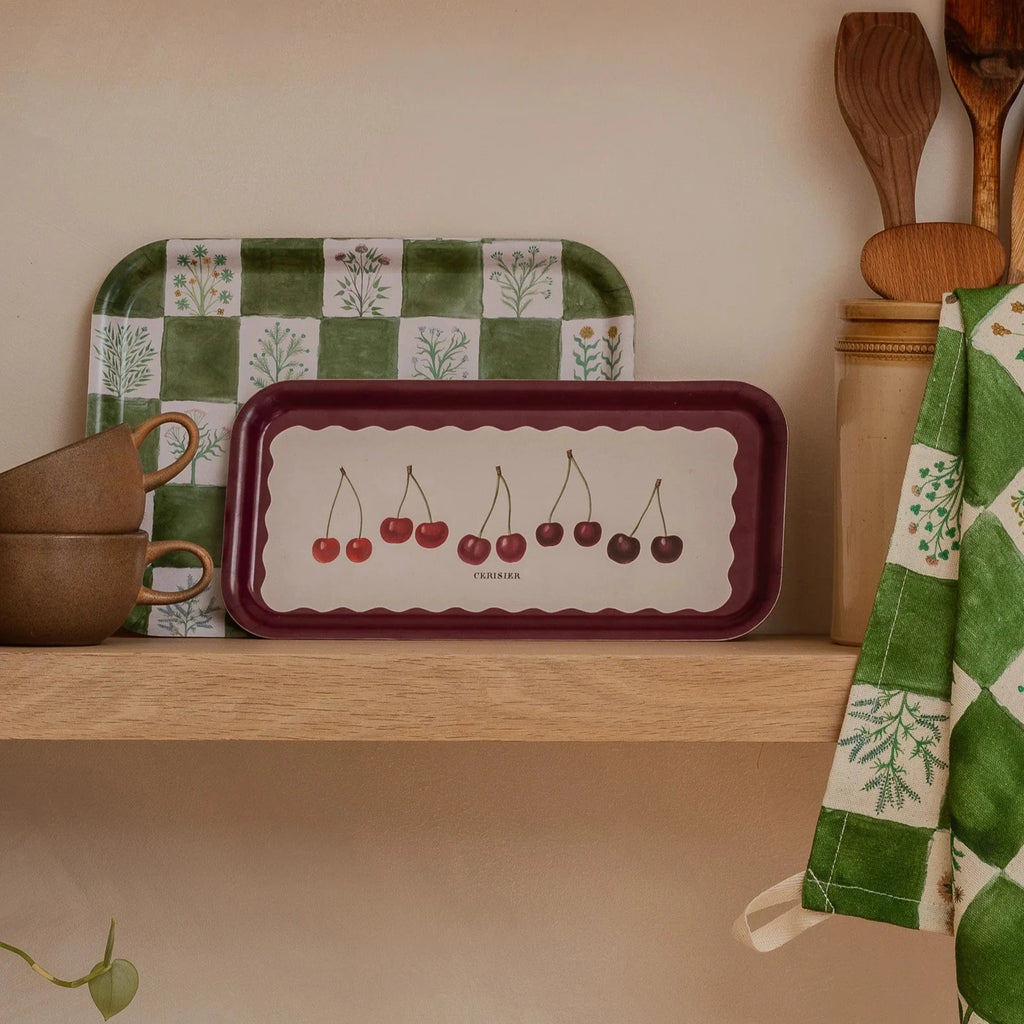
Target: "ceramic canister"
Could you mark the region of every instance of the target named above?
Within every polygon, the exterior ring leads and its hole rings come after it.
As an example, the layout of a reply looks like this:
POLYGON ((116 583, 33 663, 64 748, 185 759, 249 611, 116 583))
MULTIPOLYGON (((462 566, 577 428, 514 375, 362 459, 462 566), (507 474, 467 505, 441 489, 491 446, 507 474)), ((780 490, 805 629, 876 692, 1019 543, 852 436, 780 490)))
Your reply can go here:
POLYGON ((893 529, 909 451, 935 347, 940 304, 866 299, 839 303, 840 330, 836 339, 836 432, 834 570, 831 639, 838 643, 856 645, 863 641, 893 529))

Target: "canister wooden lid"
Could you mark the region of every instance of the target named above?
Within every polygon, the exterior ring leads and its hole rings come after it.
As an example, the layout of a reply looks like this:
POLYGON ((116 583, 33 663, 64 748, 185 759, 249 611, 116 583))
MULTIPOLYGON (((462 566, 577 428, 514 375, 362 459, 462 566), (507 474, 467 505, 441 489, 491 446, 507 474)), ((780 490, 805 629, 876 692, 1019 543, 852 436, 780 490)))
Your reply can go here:
POLYGON ((840 301, 838 311, 841 319, 855 321, 866 320, 938 321, 942 303, 906 302, 882 299, 859 299, 840 301))
POLYGON ((843 321, 841 329, 835 340, 835 351, 851 356, 901 360, 923 358, 930 360, 934 352, 938 321, 941 308, 941 303, 902 302, 880 299, 845 300, 839 304, 839 314, 843 321))

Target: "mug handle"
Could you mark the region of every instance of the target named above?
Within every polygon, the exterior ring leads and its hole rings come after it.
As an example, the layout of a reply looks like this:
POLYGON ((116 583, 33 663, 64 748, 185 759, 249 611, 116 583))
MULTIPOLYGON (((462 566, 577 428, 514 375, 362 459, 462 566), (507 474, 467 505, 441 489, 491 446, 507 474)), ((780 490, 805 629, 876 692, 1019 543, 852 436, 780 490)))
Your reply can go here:
POLYGON ((195 585, 180 591, 156 591, 144 585, 140 588, 136 603, 142 605, 166 605, 186 601, 196 596, 208 587, 212 579, 214 566, 209 552, 198 544, 181 539, 147 543, 146 565, 167 554, 176 551, 188 551, 195 555, 202 564, 203 572, 200 580, 195 585))
POLYGON ((144 491, 148 493, 177 476, 190 462, 198 450, 199 438, 199 430, 193 419, 184 413, 174 412, 166 412, 146 420, 131 430, 131 438, 137 450, 152 430, 165 423, 171 422, 181 425, 188 433, 188 443, 183 454, 168 466, 144 475, 143 480, 144 491))

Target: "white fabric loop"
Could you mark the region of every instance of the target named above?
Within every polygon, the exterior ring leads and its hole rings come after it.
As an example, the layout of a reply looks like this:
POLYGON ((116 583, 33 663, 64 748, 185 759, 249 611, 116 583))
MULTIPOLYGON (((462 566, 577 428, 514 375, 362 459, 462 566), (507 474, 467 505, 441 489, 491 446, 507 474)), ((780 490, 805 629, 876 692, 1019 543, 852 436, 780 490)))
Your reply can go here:
POLYGON ((791 902, 800 901, 804 872, 800 872, 774 885, 751 900, 740 917, 734 922, 732 933, 737 940, 759 952, 768 952, 778 948, 812 927, 835 915, 806 909, 798 904, 757 928, 752 929, 748 920, 751 914, 791 902))

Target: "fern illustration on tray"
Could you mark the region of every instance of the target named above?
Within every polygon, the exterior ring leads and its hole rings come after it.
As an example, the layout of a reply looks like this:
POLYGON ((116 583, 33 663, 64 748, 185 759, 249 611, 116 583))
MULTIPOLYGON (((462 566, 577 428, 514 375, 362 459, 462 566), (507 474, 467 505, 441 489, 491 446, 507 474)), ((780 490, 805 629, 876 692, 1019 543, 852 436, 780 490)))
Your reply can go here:
POLYGON ((338 280, 339 290, 334 294, 341 298, 341 308, 354 312, 356 316, 383 316, 381 303, 391 287, 383 282, 384 269, 390 265, 390 258, 376 248, 360 243, 350 251, 342 250, 335 254, 335 261, 341 264, 347 272, 338 280))
MULTIPOLYGON (((190 464, 191 477, 189 483, 196 484, 196 469, 199 462, 213 459, 216 456, 225 454, 225 446, 230 434, 229 428, 223 427, 215 429, 208 423, 206 415, 199 409, 191 409, 186 412, 195 421, 199 435, 199 441, 197 451, 190 464)), ((166 440, 171 453, 177 458, 184 454, 188 447, 189 439, 187 432, 179 426, 173 426, 167 430, 166 440)))
MULTIPOLYGON (((214 597, 208 592, 182 602, 162 606, 157 624, 170 636, 185 637, 193 636, 202 632, 209 632, 213 626, 213 613, 222 610, 216 603, 214 597)), ((195 583, 195 577, 190 573, 184 586, 175 589, 181 591, 191 588, 195 583)))
POLYGON ((288 327, 276 322, 273 327, 266 328, 259 344, 259 350, 249 362, 255 373, 248 378, 256 387, 261 388, 277 382, 299 379, 308 375, 309 370, 300 357, 310 352, 304 345, 306 334, 297 335, 288 327))
POLYGON ((108 323, 95 332, 99 340, 94 346, 94 354, 101 368, 103 387, 107 392, 120 399, 120 420, 124 418, 124 399, 153 379, 153 363, 156 353, 146 325, 134 326, 124 323, 108 323))

